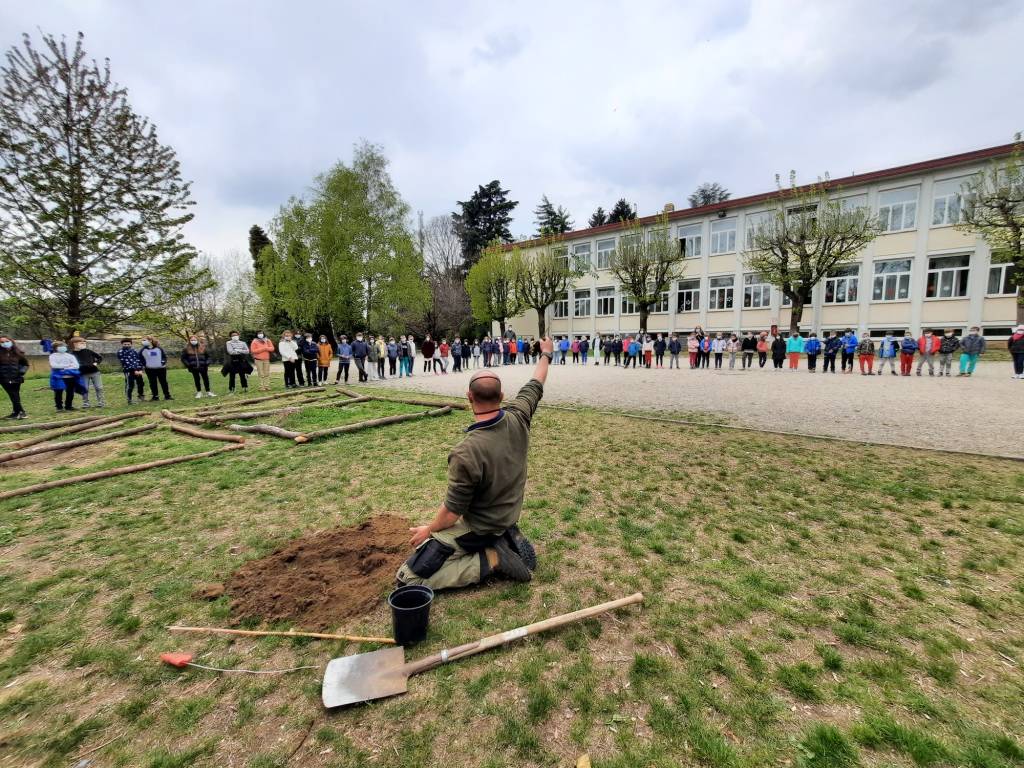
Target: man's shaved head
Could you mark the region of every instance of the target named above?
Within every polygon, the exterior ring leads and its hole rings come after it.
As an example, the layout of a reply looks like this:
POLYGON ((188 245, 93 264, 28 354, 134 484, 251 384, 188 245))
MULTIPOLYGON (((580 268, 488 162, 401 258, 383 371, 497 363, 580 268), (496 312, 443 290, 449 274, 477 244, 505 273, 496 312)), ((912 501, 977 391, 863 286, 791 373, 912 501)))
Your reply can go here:
POLYGON ((503 398, 501 380, 496 374, 488 370, 482 370, 474 373, 470 379, 469 386, 470 400, 482 406, 498 406, 503 398))

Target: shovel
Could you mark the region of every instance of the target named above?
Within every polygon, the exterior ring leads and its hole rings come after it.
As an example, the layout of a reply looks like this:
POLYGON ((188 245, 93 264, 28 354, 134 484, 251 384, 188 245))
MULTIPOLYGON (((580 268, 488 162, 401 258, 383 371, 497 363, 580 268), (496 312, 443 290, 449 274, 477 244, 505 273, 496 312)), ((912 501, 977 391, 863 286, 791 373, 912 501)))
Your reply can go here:
POLYGON ((409 676, 427 671, 443 664, 494 648, 524 637, 562 626, 612 610, 643 601, 642 592, 630 596, 548 619, 439 652, 419 660, 405 663, 404 648, 398 647, 332 659, 327 666, 322 687, 322 700, 325 708, 333 708, 406 693, 409 676))

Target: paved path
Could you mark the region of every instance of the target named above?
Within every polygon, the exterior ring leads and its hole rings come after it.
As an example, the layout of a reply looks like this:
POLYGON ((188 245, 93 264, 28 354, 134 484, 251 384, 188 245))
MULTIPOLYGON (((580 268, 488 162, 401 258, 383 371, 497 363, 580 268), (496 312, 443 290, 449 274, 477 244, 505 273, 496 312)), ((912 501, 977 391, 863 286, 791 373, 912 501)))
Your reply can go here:
MULTIPOLYGON (((635 411, 656 411, 750 427, 852 438, 884 443, 1024 457, 1024 381, 1011 379, 1010 362, 980 363, 974 375, 968 378, 875 376, 773 371, 770 360, 766 368, 749 371, 688 370, 632 369, 598 366, 556 366, 549 376, 545 401, 635 411)), ((441 376, 417 374, 412 378, 386 380, 385 385, 458 396, 465 394, 469 373, 441 376)), ((507 366, 494 369, 501 375, 508 397, 529 378, 533 366, 507 366)))

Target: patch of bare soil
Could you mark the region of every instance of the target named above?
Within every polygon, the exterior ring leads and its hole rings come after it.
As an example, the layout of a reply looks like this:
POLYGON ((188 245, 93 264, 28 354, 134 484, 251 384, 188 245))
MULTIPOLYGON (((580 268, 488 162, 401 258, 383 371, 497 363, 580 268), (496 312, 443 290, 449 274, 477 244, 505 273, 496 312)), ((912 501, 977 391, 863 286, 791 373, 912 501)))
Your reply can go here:
POLYGON ((291 621, 311 629, 329 629, 346 619, 366 614, 378 604, 386 587, 392 583, 397 569, 409 554, 409 522, 396 516, 380 515, 356 526, 331 529, 296 539, 267 556, 244 564, 226 581, 225 590, 231 599, 231 609, 234 620, 291 621))

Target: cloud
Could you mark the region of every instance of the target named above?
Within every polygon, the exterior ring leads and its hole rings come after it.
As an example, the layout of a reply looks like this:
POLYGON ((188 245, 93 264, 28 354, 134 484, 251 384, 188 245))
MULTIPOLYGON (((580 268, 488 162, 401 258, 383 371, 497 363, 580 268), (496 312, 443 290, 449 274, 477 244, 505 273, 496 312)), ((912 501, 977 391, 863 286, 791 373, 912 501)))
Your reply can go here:
POLYGON ((808 3, 798 0, 726 0, 717 3, 611 0, 469 4, 446 0, 417 4, 227 2, 163 4, 65 1, 0 6, 0 44, 16 45, 21 31, 85 32, 90 55, 110 58, 115 79, 128 87, 134 108, 154 120, 162 140, 175 147, 197 204, 187 234, 199 248, 216 253, 245 247, 249 225, 266 223, 290 195, 304 193, 316 175, 350 154, 361 137, 384 145, 396 183, 413 209, 429 216, 450 212, 479 185, 497 177, 519 202, 512 231, 526 235, 533 231, 532 211, 544 191, 582 225, 595 207, 626 197, 647 214, 672 201, 679 207, 698 183, 717 180, 738 196, 773 188, 775 174, 797 169, 801 179, 863 171, 1007 141, 1024 123, 1024 101, 1005 97, 1017 92, 1019 40, 1024 36, 1024 6, 1012 0, 967 3, 939 0, 808 3))

